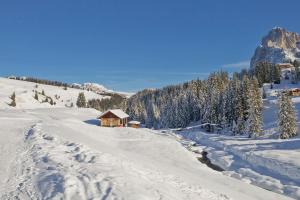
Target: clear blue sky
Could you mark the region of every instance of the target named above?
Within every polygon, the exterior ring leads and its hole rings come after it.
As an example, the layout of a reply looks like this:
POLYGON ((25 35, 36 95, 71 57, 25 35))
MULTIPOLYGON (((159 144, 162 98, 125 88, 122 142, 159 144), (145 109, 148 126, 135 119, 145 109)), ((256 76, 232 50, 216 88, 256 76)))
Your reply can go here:
POLYGON ((98 82, 112 89, 126 91, 135 91, 145 88, 161 87, 168 84, 177 83, 196 78, 205 78, 208 73, 221 68, 231 71, 238 70, 248 62, 261 39, 273 26, 281 26, 296 32, 300 32, 300 0, 255 0, 249 1, 241 0, 147 0, 14 0, 0 0, 0 77, 13 74, 31 76, 68 82, 98 82))

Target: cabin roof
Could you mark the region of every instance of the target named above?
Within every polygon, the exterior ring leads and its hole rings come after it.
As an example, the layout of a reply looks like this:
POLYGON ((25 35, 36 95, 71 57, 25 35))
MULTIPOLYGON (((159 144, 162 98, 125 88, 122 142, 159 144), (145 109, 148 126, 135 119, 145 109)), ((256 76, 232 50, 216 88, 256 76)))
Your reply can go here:
POLYGON ((120 109, 110 109, 112 110, 108 110, 100 115, 99 118, 100 118, 110 112, 112 113, 121 119, 128 118, 129 116, 129 115, 125 113, 125 112, 120 109))
POLYGON ((130 124, 134 124, 139 125, 141 123, 138 121, 131 121, 127 122, 130 124))

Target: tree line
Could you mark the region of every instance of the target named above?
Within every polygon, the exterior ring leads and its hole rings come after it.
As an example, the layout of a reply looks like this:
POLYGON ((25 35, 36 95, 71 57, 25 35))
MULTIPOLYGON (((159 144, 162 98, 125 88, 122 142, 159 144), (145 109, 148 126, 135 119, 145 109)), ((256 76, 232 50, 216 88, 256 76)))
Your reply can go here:
MULTIPOLYGON (((193 80, 182 84, 165 87, 161 89, 144 90, 130 97, 126 102, 125 107, 126 111, 132 118, 140 121, 150 128, 172 128, 185 127, 192 122, 199 121, 202 123, 207 123, 220 125, 224 129, 232 132, 232 134, 244 134, 254 138, 259 136, 262 132, 262 111, 263 107, 261 87, 263 83, 280 83, 281 77, 281 71, 278 66, 268 63, 261 63, 254 68, 249 70, 243 70, 239 73, 234 73, 230 78, 227 72, 221 71, 212 73, 206 80, 193 80)), ((286 104, 286 99, 280 104, 286 104)))
POLYGON ((82 107, 93 108, 103 112, 109 109, 113 109, 123 107, 124 101, 125 103, 125 98, 122 96, 118 94, 110 94, 110 98, 94 99, 86 100, 85 96, 83 92, 80 92, 78 96, 77 101, 76 103, 77 107, 82 107))

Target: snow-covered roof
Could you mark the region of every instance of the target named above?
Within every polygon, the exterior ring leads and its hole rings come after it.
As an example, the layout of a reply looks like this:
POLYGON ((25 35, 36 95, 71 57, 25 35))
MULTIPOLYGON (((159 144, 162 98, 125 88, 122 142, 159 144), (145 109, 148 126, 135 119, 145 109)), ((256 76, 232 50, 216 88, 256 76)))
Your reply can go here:
POLYGON ((111 109, 113 110, 108 110, 100 115, 99 118, 100 118, 106 114, 110 112, 117 116, 118 117, 122 119, 130 117, 129 116, 129 115, 125 113, 125 112, 120 109, 111 109))
POLYGON ((130 124, 134 124, 139 125, 141 123, 138 121, 131 121, 127 122, 130 124))

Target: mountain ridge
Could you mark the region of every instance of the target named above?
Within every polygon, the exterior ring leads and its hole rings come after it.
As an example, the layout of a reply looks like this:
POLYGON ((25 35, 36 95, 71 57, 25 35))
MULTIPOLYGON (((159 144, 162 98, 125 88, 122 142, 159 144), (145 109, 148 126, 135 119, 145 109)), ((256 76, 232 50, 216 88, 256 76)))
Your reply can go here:
POLYGON ((300 61, 300 36, 298 33, 289 31, 287 29, 280 27, 275 27, 269 31, 267 35, 262 38, 261 43, 256 49, 254 54, 251 59, 250 66, 252 69, 257 63, 264 62, 269 62, 274 64, 292 62, 299 59, 300 61))

